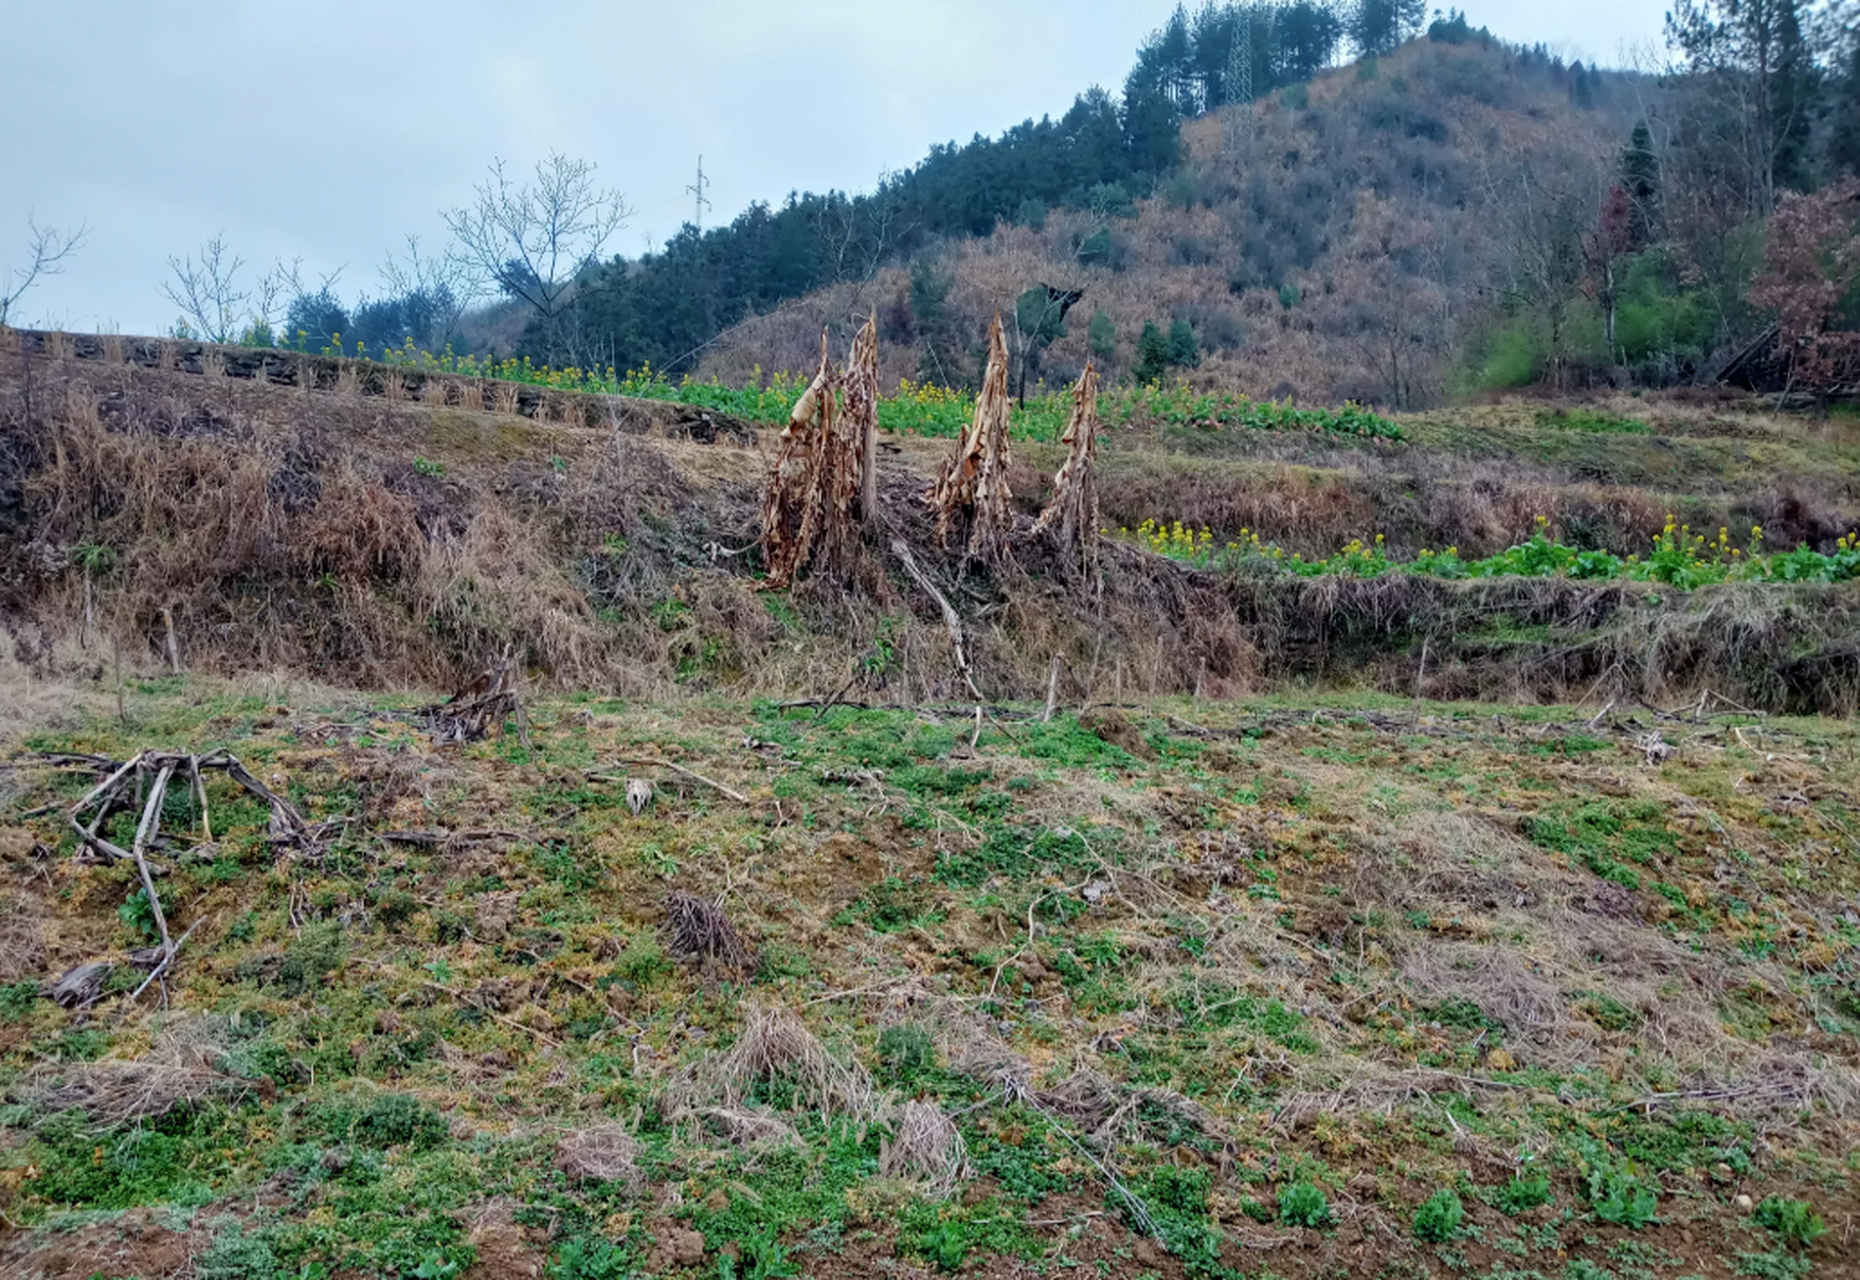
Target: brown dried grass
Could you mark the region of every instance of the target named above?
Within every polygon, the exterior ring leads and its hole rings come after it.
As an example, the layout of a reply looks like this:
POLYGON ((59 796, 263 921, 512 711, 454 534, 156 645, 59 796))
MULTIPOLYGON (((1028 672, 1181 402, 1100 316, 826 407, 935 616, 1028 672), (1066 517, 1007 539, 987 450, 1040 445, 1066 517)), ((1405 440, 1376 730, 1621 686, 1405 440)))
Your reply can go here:
POLYGON ((555 1167, 570 1179, 620 1182, 636 1189, 643 1183, 643 1176, 637 1164, 638 1144, 626 1127, 616 1124, 601 1124, 561 1136, 556 1143, 555 1167))
POLYGON ((129 1060, 113 1059, 87 1063, 47 1064, 29 1071, 12 1086, 12 1092, 25 1103, 50 1111, 82 1110, 94 1121, 113 1126, 141 1122, 212 1100, 230 1101, 266 1090, 268 1083, 229 1072, 226 1056, 227 1028, 219 1019, 196 1017, 171 1024, 144 1057, 129 1060))
POLYGON ((797 1105, 863 1122, 875 1117, 877 1100, 870 1077, 858 1062, 844 1063, 830 1054, 793 1012, 779 1006, 753 1003, 746 1011, 742 1032, 730 1049, 689 1066, 667 1083, 660 1096, 661 1111, 672 1120, 705 1114, 708 1109, 720 1107, 733 1112, 744 1110, 756 1083, 783 1080, 793 1088, 797 1105))
POLYGON ((881 1142, 878 1164, 880 1176, 912 1183, 931 1196, 940 1198, 951 1194, 969 1174, 966 1143, 952 1121, 935 1102, 908 1101, 900 1107, 892 1122, 893 1134, 881 1142))
POLYGON ((666 900, 664 931, 666 950, 675 957, 717 964, 738 974, 754 968, 755 956, 719 903, 682 891, 673 891, 666 900))

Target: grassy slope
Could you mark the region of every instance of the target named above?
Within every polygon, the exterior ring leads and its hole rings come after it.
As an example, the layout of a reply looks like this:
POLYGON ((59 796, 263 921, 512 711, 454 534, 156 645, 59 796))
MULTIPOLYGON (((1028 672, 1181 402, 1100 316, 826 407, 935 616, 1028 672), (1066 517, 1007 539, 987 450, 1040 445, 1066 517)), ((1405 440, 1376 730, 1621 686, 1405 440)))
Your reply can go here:
POLYGON ((895 1263, 995 1276, 1089 1264, 1106 1274, 1594 1275, 1839 1275, 1839 1228, 1856 1211, 1857 895, 1851 722, 1672 722, 1367 699, 1137 707, 1102 718, 986 722, 901 711, 561 699, 534 706, 534 749, 506 739, 437 752, 399 700, 168 679, 132 689, 126 728, 108 705, 47 712, 22 745, 126 755, 141 746, 230 747, 316 818, 348 820, 317 850, 271 850, 259 810, 214 787, 215 849, 171 848, 163 896, 177 929, 199 923, 168 988, 170 1011, 110 999, 80 1018, 32 996, 38 977, 146 940, 120 913, 132 876, 76 862, 55 817, 26 812, 89 786, 84 773, 1 773, 5 959, 0 1176, 6 1274, 165 1274, 193 1255, 200 1276, 524 1274, 547 1258, 560 1274, 867 1274, 895 1263), (742 1146, 703 1123, 663 1120, 667 1083, 716 1060, 758 1001, 794 1009, 837 1059, 957 1117, 975 1176, 944 1203, 877 1175, 885 1130, 804 1106, 789 1078, 750 1082, 748 1100, 792 1124, 800 1146, 742 1146), (56 1110, 47 1082, 99 1081, 178 1038, 239 1098, 116 1128, 56 1110), (670 889, 718 897, 759 958, 744 979, 669 958, 659 928, 670 889), (668 758, 744 793, 746 805, 654 766, 656 799, 638 818, 591 770, 626 756, 668 758), (638 1182, 579 1178, 561 1135, 603 1123, 636 1133, 638 1182), (1836 1230, 1804 1253, 1736 1206, 1774 1194, 1807 1200, 1836 1230), (1456 1187, 1466 1215, 1449 1240, 1416 1239, 1416 1206, 1456 1187), (1138 1237, 1106 1170, 1143 1201, 1174 1253, 1138 1237), (1324 1194, 1326 1225, 1299 1227, 1284 1215, 1306 1182, 1324 1194), (1613 1224, 1643 1189, 1655 1195, 1656 1224, 1613 1224), (408 829, 474 834, 433 848, 383 838, 408 829), (1647 730, 1675 749, 1649 765, 1647 730))

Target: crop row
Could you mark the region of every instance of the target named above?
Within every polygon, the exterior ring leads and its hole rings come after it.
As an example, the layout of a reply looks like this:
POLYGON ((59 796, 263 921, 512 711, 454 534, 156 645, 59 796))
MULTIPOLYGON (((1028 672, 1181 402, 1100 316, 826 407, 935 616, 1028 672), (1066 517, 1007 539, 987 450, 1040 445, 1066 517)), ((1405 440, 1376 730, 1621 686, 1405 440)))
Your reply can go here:
MULTIPOLYGON (((735 387, 686 375, 675 381, 649 366, 636 370, 537 367, 528 358, 496 360, 454 355, 449 349, 437 355, 408 345, 385 356, 391 365, 577 391, 683 403, 765 424, 784 424, 806 384, 806 377, 779 372, 764 377, 759 367, 750 386, 735 387)), ((1154 382, 1114 387, 1100 393, 1100 419, 1114 427, 1153 424, 1180 430, 1251 430, 1308 432, 1399 441, 1402 432, 1394 423, 1352 402, 1336 409, 1305 409, 1228 392, 1196 392, 1180 381, 1172 386, 1154 382)), ((945 438, 957 438, 973 417, 976 399, 972 392, 904 379, 893 394, 879 398, 878 423, 887 431, 945 438)), ((1042 389, 1013 406, 1012 431, 1018 439, 1057 441, 1070 414, 1070 391, 1042 389)), ((340 347, 324 349, 325 355, 342 356, 340 347)))
POLYGON ((1380 533, 1369 542, 1356 538, 1329 557, 1306 559, 1243 529, 1237 539, 1222 541, 1209 530, 1145 520, 1137 529, 1116 529, 1115 535, 1162 555, 1212 570, 1250 571, 1267 570, 1305 577, 1332 575, 1369 578, 1400 572, 1454 580, 1511 576, 1656 582, 1686 589, 1733 581, 1836 583, 1860 579, 1860 532, 1839 538, 1829 553, 1802 546, 1790 551, 1766 551, 1761 528, 1753 526, 1745 547, 1733 546, 1727 529, 1720 528, 1714 538, 1694 531, 1670 517, 1645 554, 1618 555, 1609 551, 1571 547, 1549 536, 1547 517, 1539 516, 1533 536, 1489 557, 1465 559, 1454 546, 1441 551, 1423 549, 1411 560, 1392 559, 1380 533))

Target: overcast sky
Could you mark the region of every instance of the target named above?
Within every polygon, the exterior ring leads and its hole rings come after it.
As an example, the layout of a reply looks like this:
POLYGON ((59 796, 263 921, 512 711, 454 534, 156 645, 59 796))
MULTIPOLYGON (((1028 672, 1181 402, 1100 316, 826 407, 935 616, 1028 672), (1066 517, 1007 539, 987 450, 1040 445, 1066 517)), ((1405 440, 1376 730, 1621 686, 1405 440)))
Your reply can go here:
MULTIPOLYGON (((159 294, 167 255, 184 253, 217 231, 252 267, 300 257, 308 273, 342 269, 340 291, 376 290, 378 263, 411 232, 436 248, 444 237, 438 210, 462 203, 494 155, 526 167, 552 148, 590 159, 638 212, 609 248, 632 256, 672 235, 694 210, 687 193, 701 152, 715 220, 728 220, 753 200, 778 201, 791 190, 868 189, 883 171, 910 166, 933 144, 998 131, 1030 116, 1061 113, 1091 83, 1117 91, 1142 38, 1166 19, 1176 0, 599 0, 266 3, 237 0, 0 0, 0 28, 9 35, 7 94, 13 119, 0 136, 0 271, 17 263, 29 214, 50 225, 90 224, 90 239, 65 272, 26 296, 14 320, 86 331, 159 332, 173 322, 176 309, 159 294)), ((1558 4, 1471 0, 1467 15, 1510 41, 1550 43, 1569 56, 1616 64, 1628 44, 1659 40, 1663 0, 1561 0, 1558 4)))

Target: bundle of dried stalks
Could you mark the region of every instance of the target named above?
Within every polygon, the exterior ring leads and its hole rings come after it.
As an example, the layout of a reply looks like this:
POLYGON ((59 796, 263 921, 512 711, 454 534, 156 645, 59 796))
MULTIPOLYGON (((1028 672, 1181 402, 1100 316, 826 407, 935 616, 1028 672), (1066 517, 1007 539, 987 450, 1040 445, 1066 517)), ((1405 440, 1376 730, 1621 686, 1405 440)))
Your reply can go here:
POLYGON ((572 1180, 619 1181, 635 1188, 642 1183, 642 1176, 637 1164, 638 1144, 626 1127, 616 1124, 605 1124, 561 1136, 556 1145, 555 1167, 572 1180))
POLYGON ((502 657, 442 703, 423 709, 422 714, 433 734, 435 745, 447 745, 483 739, 495 725, 501 734, 506 721, 516 721, 520 739, 527 748, 529 741, 528 722, 520 692, 521 675, 514 646, 506 645, 502 657))
MULTIPOLYGON (((95 766, 108 776, 70 808, 67 817, 82 846, 107 859, 134 863, 161 941, 150 975, 136 990, 132 999, 163 975, 192 930, 173 939, 153 878, 154 867, 146 854, 156 843, 168 788, 178 777, 195 803, 203 840, 210 844, 213 838, 203 771, 220 769, 247 791, 265 801, 270 807, 269 836, 274 843, 311 842, 321 828, 312 828, 289 802, 259 781, 230 753, 220 749, 205 756, 147 750, 121 764, 99 757, 95 766), (121 806, 141 810, 131 847, 125 851, 100 833, 107 818, 121 806), (80 816, 93 810, 88 827, 80 816)), ((92 983, 77 983, 75 971, 62 978, 54 996, 60 1003, 81 1007, 95 1001, 101 988, 101 975, 92 983)))
POLYGON ((143 1059, 47 1064, 26 1073, 11 1091, 22 1101, 47 1111, 82 1110, 95 1122, 112 1125, 145 1121, 213 1099, 233 1100, 264 1089, 262 1083, 228 1071, 225 1056, 224 1025, 215 1019, 186 1019, 172 1026, 143 1059))
POLYGON ((959 514, 967 510, 970 519, 967 556, 993 563, 1005 556, 1011 524, 1011 492, 1008 484, 1010 403, 1007 389, 1008 357, 1001 320, 997 313, 989 334, 989 357, 983 385, 970 426, 927 498, 935 515, 936 534, 945 546, 959 514))
POLYGON ((673 891, 666 900, 665 949, 676 957, 714 963, 734 972, 745 973, 755 965, 755 955, 717 902, 681 891, 673 891))
POLYGON ((1068 572, 1075 570, 1095 597, 1101 585, 1097 575, 1098 563, 1099 511, 1094 471, 1098 425, 1097 372, 1089 359, 1073 391, 1073 407, 1061 441, 1068 446, 1068 456, 1055 476, 1053 497, 1041 513, 1033 532, 1054 537, 1068 572))
POLYGON ((843 375, 830 362, 824 330, 818 372, 796 405, 781 436, 782 446, 775 468, 765 487, 762 511, 762 551, 769 574, 763 589, 776 589, 790 585, 810 565, 815 573, 839 577, 850 569, 857 542, 854 511, 861 484, 861 429, 842 404, 843 375))
POLYGON ((908 1181, 918 1185, 926 1194, 939 1197, 952 1193, 968 1173, 966 1143, 952 1121, 936 1104, 924 1101, 906 1102, 896 1115, 894 1136, 881 1142, 879 1161, 880 1176, 908 1181))
POLYGON ((731 1049, 686 1068, 668 1083, 659 1101, 663 1113, 671 1120, 704 1115, 715 1107, 741 1112, 758 1083, 781 1081, 791 1087, 796 1105, 866 1121, 874 1117, 876 1100, 871 1079, 859 1063, 846 1064, 833 1057, 792 1011, 777 1006, 755 1005, 748 1008, 742 1033, 731 1049))

